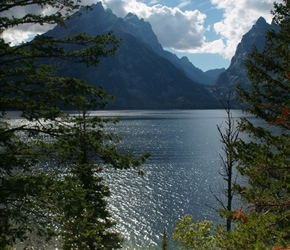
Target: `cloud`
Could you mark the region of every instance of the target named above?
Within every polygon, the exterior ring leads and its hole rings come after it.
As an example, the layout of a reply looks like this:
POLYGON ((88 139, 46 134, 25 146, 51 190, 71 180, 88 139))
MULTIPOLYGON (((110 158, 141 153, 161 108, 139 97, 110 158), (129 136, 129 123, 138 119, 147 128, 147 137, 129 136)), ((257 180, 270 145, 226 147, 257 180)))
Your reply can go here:
POLYGON ((160 2, 158 1, 160 0, 152 0, 147 4, 150 5, 154 5, 160 2))
POLYGON ((181 9, 186 6, 190 4, 191 2, 187 0, 180 0, 180 2, 177 6, 177 8, 181 9))
POLYGON ((186 50, 191 48, 203 46, 202 45, 205 39, 204 34, 205 30, 203 25, 205 17, 207 16, 196 10, 192 11, 186 11, 182 12, 179 8, 170 8, 165 6, 157 5, 152 8, 151 14, 147 19, 152 25, 152 27, 158 38, 161 44, 165 47, 170 47, 176 49, 186 50))
POLYGON ((240 41, 242 37, 252 26, 255 21, 262 15, 270 24, 272 16, 270 12, 273 6, 273 0, 211 0, 211 1, 215 8, 224 10, 223 18, 221 21, 217 22, 212 26, 214 30, 224 41, 225 48, 218 52, 226 58, 230 59, 234 55, 237 45, 240 41))
POLYGON ((221 51, 225 51, 227 49, 226 45, 222 39, 218 39, 210 42, 204 42, 201 47, 197 48, 194 48, 186 50, 176 50, 179 52, 185 52, 195 54, 207 53, 214 54, 221 54, 221 51))
POLYGON ((42 25, 44 26, 38 25, 27 24, 12 28, 2 34, 2 36, 5 41, 10 42, 11 45, 16 45, 24 41, 29 41, 33 39, 37 34, 42 34, 54 26, 50 25, 42 25))
MULTIPOLYGON (((132 0, 123 1, 117 0, 102 0, 108 8, 112 9, 113 13, 120 17, 124 17, 129 12, 135 13, 139 18, 143 18, 151 24, 154 31, 163 47, 172 48, 176 50, 187 50, 202 46, 205 39, 204 34, 205 30, 203 25, 206 15, 197 10, 189 10, 183 11, 177 7, 169 7, 159 4, 149 6, 143 3, 132 0)), ((181 1, 180 5, 186 6, 189 1, 181 1)))

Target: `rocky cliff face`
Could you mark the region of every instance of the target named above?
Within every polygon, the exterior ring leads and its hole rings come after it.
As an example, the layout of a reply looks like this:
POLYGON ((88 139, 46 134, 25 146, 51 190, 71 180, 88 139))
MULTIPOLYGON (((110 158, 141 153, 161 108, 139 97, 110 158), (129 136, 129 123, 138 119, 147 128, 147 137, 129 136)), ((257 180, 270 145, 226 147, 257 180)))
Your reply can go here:
POLYGON ((80 16, 74 15, 66 24, 67 28, 57 26, 45 34, 51 36, 58 37, 75 34, 81 32, 85 32, 91 35, 95 35, 108 32, 113 30, 117 37, 124 39, 115 57, 102 59, 98 68, 88 68, 84 65, 68 63, 61 65, 61 74, 84 79, 91 83, 102 87, 114 96, 116 100, 108 106, 113 109, 155 109, 178 108, 187 108, 191 109, 198 108, 215 108, 218 104, 205 88, 203 85, 189 78, 183 69, 177 67, 169 60, 164 56, 165 52, 159 43, 152 29, 150 24, 132 14, 128 14, 124 19, 118 18, 109 10, 104 10, 100 2, 92 6, 93 10, 87 13, 85 12, 80 16))
POLYGON ((224 99, 226 95, 230 92, 232 96, 234 105, 237 106, 239 105, 237 101, 236 93, 235 91, 237 84, 240 84, 243 88, 248 89, 250 88, 250 83, 247 76, 247 72, 246 68, 244 64, 248 56, 252 51, 253 46, 257 47, 259 51, 262 51, 265 43, 265 36, 268 30, 272 28, 276 28, 275 24, 269 25, 262 16, 257 21, 255 25, 244 35, 241 41, 238 45, 234 56, 228 69, 220 74, 217 79, 214 83, 212 89, 213 93, 216 97, 220 99, 224 99))

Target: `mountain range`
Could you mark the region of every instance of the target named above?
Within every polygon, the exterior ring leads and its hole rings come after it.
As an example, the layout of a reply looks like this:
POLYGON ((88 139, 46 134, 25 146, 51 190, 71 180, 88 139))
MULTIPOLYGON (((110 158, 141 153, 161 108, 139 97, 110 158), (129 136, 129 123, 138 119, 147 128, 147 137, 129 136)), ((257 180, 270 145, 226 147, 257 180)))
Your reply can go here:
POLYGON ((66 28, 58 25, 44 35, 56 37, 62 37, 83 32, 93 36, 114 31, 115 35, 123 41, 115 57, 103 58, 97 68, 89 67, 85 65, 77 65, 69 62, 61 65, 61 74, 84 79, 90 83, 102 87, 115 97, 114 101, 107 107, 111 109, 205 109, 222 108, 219 101, 229 89, 233 89, 237 81, 244 81, 247 85, 246 72, 243 63, 254 43, 257 47, 263 46, 265 33, 271 26, 261 17, 250 31, 245 35, 240 43, 228 69, 216 69, 205 72, 197 68, 185 57, 179 58, 174 54, 164 50, 160 44, 149 23, 131 13, 124 18, 119 18, 109 9, 105 10, 100 2, 91 6, 93 11, 85 12, 80 15, 74 14, 66 23, 66 28))

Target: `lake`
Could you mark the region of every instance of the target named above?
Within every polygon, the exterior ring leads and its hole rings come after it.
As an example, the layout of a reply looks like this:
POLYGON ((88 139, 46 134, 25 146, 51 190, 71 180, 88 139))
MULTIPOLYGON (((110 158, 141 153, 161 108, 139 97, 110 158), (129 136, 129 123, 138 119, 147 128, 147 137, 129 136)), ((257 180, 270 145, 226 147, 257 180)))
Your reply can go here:
MULTIPOLYGON (((221 166, 220 156, 222 152, 220 138, 217 126, 224 126, 227 115, 225 110, 168 110, 156 111, 102 111, 94 112, 90 114, 106 117, 120 117, 121 121, 117 125, 113 125, 109 128, 124 138, 119 146, 120 150, 137 154, 150 153, 151 157, 143 166, 145 176, 140 176, 134 171, 105 170, 105 179, 111 189, 111 197, 109 201, 109 207, 113 214, 113 218, 117 221, 117 230, 121 232, 125 240, 124 249, 160 249, 159 245, 162 239, 162 233, 165 227, 170 235, 177 220, 186 214, 192 214, 196 220, 211 220, 215 223, 224 223, 215 210, 220 207, 210 190, 212 190, 216 195, 220 195, 223 184, 223 180, 219 173, 221 166)), ((245 115, 239 110, 231 110, 234 119, 245 115)), ((237 207, 240 202, 236 201, 237 207)))

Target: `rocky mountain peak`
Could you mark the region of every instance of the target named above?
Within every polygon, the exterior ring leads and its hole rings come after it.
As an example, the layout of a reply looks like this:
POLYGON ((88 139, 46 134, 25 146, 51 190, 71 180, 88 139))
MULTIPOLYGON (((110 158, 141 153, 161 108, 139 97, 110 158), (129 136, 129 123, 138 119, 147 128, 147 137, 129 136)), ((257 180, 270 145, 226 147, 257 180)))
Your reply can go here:
MULTIPOLYGON (((125 16, 124 20, 127 22, 131 22, 134 23, 139 22, 139 19, 137 15, 130 12, 125 16)), ((140 19, 143 20, 144 22, 144 19, 140 19)))
POLYGON ((252 51, 254 45, 260 52, 264 48, 266 32, 274 28, 273 24, 268 24, 264 18, 260 17, 248 32, 243 36, 241 41, 238 45, 234 56, 231 61, 229 68, 218 77, 214 84, 215 92, 216 96, 225 96, 226 92, 235 93, 236 87, 237 84, 241 84, 245 89, 249 88, 250 84, 247 75, 247 70, 244 64, 249 55, 252 51))
POLYGON ((128 32, 132 34, 139 39, 140 39, 151 47, 157 53, 164 49, 162 47, 159 43, 157 37, 153 31, 150 23, 145 21, 143 18, 139 20, 138 16, 132 13, 128 13, 124 19, 128 32))
POLYGON ((268 25, 264 17, 259 17, 259 18, 256 22, 255 26, 259 26, 259 27, 263 26, 267 26, 268 25))
POLYGON ((264 47, 265 39, 265 35, 267 31, 271 28, 271 25, 267 23, 265 19, 261 16, 257 21, 252 27, 242 38, 241 42, 238 44, 236 52, 234 56, 231 61, 230 67, 229 68, 233 67, 236 65, 240 67, 242 66, 244 69, 244 62, 253 49, 253 46, 256 46, 260 51, 264 47))

